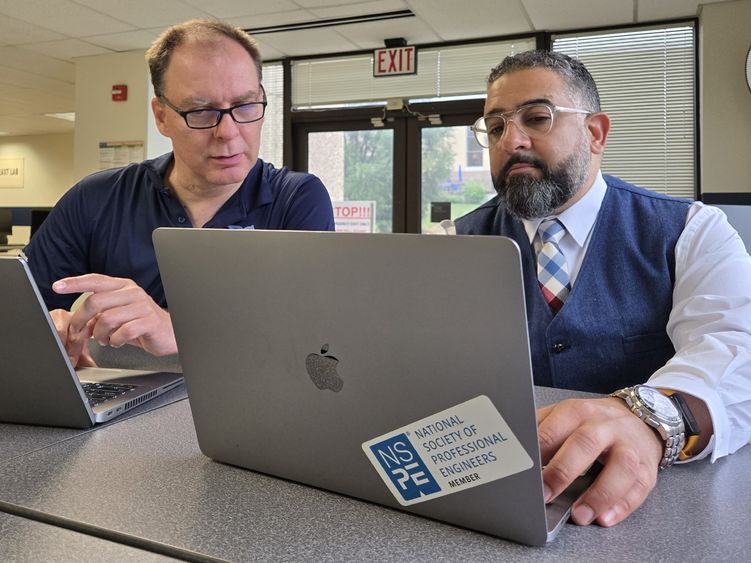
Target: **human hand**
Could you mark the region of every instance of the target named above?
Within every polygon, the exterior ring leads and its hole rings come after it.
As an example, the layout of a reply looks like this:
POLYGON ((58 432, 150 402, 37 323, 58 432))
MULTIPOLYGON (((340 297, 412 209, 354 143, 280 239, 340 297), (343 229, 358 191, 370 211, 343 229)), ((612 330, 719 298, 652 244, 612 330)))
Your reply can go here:
POLYGON ((99 274, 87 274, 81 276, 65 278, 57 281, 51 287, 57 293, 64 294, 90 292, 91 293, 71 315, 68 322, 67 338, 73 347, 79 345, 79 341, 93 337, 99 344, 120 347, 127 343, 139 346, 151 354, 159 356, 177 353, 177 347, 169 313, 154 302, 152 298, 132 280, 107 276, 99 274))
POLYGON ((546 502, 551 501, 564 490, 598 458, 604 466, 593 483, 573 505, 572 520, 579 525, 587 525, 594 521, 603 526, 612 526, 625 519, 642 504, 656 483, 658 467, 663 454, 664 445, 655 430, 634 415, 621 399, 609 397, 596 399, 570 399, 538 410, 538 429, 541 451, 546 502))
POLYGON ((91 356, 88 347, 88 335, 76 333, 70 334, 69 331, 70 320, 72 313, 63 309, 50 310, 50 314, 56 329, 59 337, 65 348, 73 367, 96 367, 96 363, 91 356))

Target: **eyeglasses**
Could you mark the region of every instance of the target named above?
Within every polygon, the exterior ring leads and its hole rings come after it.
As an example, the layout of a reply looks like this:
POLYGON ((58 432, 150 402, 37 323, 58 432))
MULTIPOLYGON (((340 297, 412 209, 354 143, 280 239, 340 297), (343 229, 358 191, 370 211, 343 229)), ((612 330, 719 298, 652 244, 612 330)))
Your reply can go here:
POLYGON ((184 119, 187 126, 192 129, 207 129, 217 127, 225 114, 229 114, 236 123, 241 124, 251 123, 259 120, 263 118, 267 104, 265 97, 265 92, 262 86, 260 87, 264 97, 264 101, 258 102, 248 102, 240 104, 224 109, 219 109, 209 108, 185 111, 181 110, 173 105, 164 95, 157 95, 165 105, 174 111, 184 119))
POLYGON ((592 113, 587 110, 557 106, 541 103, 528 104, 502 113, 491 114, 479 118, 471 128, 478 143, 485 148, 490 148, 500 141, 509 123, 513 121, 520 131, 531 138, 535 138, 547 135, 551 130, 554 124, 554 116, 556 112, 583 114, 588 115, 592 113))

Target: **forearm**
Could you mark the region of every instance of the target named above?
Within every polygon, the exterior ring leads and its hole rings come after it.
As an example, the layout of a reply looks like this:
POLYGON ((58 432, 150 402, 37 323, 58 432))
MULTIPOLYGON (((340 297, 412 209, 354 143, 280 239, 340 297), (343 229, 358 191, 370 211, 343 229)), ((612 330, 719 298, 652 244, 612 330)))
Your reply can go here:
POLYGON ((680 392, 686 397, 702 432, 701 441, 694 449, 698 460, 711 452, 701 450, 700 445, 710 446, 713 460, 737 450, 751 439, 751 284, 751 261, 737 235, 717 210, 706 208, 700 210, 690 220, 676 248, 676 278, 673 297, 673 309, 666 329, 676 350, 675 356, 649 380, 650 385, 680 392))

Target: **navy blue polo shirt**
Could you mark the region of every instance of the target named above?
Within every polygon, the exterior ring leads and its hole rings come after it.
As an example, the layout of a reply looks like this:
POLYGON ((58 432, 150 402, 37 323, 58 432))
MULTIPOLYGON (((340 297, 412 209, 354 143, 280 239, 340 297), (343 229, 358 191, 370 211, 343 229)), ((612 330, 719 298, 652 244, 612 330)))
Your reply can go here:
MULTIPOLYGON (((30 268, 49 309, 69 308, 77 295, 57 295, 51 289, 52 283, 60 278, 95 273, 132 279, 162 307, 167 307, 152 240, 152 231, 158 227, 193 227, 179 200, 164 183, 165 174, 173 159, 172 152, 157 158, 120 168, 94 173, 73 186, 59 201, 26 248, 30 268)), ((276 168, 271 164, 258 160, 240 187, 205 226, 209 228, 244 228, 298 230, 334 230, 332 205, 327 191, 319 179, 313 175, 276 168)))

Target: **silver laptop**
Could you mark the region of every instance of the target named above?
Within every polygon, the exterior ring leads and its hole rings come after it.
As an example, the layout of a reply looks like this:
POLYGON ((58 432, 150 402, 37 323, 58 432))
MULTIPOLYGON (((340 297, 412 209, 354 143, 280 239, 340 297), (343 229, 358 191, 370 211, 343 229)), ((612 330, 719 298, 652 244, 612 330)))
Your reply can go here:
POLYGON ((0 324, 0 390, 0 422, 79 428, 87 428, 96 423, 107 421, 181 384, 183 375, 175 373, 96 368, 73 369, 25 260, 20 257, 0 257, 0 299, 3 315, 0 324))
POLYGON ((586 484, 546 508, 544 501, 520 257, 516 244, 506 238, 189 229, 156 229, 153 238, 175 330, 200 449, 215 460, 304 483, 523 543, 540 545, 553 538, 566 518, 571 504, 586 484))

